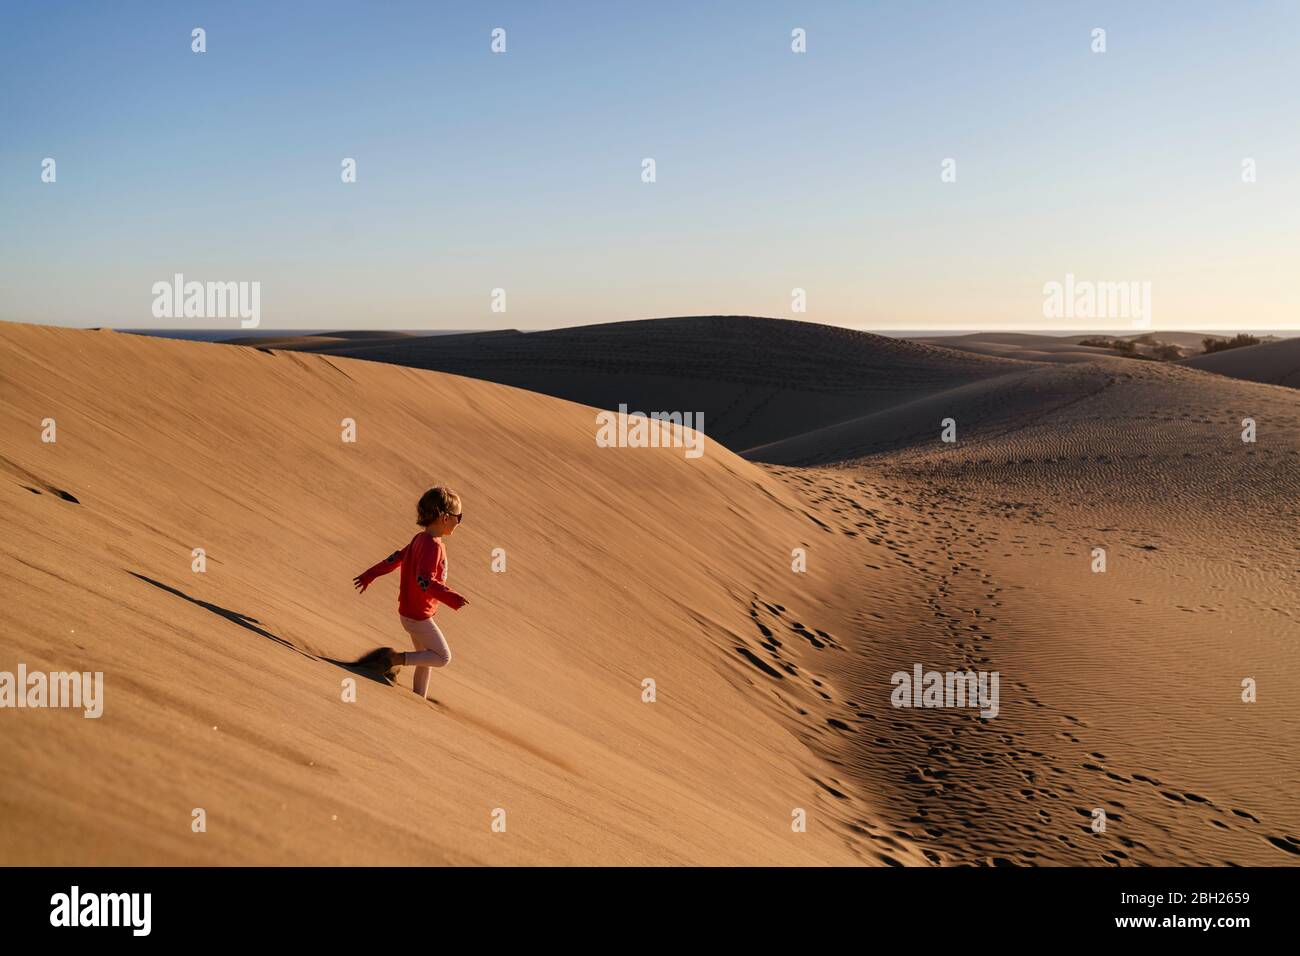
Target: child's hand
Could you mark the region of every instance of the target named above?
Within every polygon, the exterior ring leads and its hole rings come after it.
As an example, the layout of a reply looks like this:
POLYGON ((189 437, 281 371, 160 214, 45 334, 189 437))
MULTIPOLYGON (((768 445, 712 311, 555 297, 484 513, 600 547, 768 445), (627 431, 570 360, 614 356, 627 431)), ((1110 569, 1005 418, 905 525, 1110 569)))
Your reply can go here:
POLYGON ((366 579, 364 575, 358 575, 353 581, 354 586, 358 588, 360 593, 364 593, 370 583, 370 580, 366 579))

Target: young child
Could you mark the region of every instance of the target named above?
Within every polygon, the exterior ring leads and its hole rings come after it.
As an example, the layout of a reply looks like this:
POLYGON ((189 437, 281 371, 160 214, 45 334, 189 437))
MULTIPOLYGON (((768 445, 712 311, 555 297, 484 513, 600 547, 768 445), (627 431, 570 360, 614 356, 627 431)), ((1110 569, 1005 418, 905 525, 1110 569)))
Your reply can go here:
POLYGON ((450 649, 433 616, 440 602, 457 610, 469 603, 468 599, 446 586, 447 566, 446 548, 441 539, 454 533, 463 518, 460 497, 445 486, 437 486, 426 491, 417 504, 417 522, 422 528, 405 547, 357 576, 353 582, 361 593, 378 577, 401 567, 398 607, 399 618, 417 650, 403 653, 389 647, 380 648, 357 661, 358 665, 376 667, 394 677, 397 667, 416 664, 412 687, 417 695, 426 697, 432 667, 446 666, 450 661, 450 649))

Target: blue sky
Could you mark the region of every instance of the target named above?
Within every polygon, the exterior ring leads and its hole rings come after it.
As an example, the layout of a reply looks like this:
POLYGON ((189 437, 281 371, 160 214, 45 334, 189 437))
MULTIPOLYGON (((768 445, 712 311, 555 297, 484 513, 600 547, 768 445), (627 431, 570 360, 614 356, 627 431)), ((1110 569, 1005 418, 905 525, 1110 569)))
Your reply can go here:
POLYGON ((1043 283, 1065 279, 1151 282, 1154 328, 1292 328, 1300 326, 1300 84, 1300 3, 232 3, 4 3, 0 20, 0 319, 72 325, 185 326, 152 318, 152 283, 168 279, 260 281, 263 328, 538 328, 679 314, 751 313, 878 329, 1044 328, 1043 283), (490 53, 492 28, 507 30, 508 53, 490 53), (790 52, 792 28, 807 30, 808 53, 790 52), (342 158, 357 159, 358 182, 340 182, 342 158), (506 289, 507 313, 490 312, 492 288, 506 289), (192 28, 207 30, 207 53, 191 52, 192 28), (642 158, 656 159, 657 182, 640 182, 642 158), (1106 53, 1090 51, 1092 28, 1106 29, 1106 53), (791 311, 794 287, 807 290, 807 313, 791 311), (56 159, 57 182, 41 182, 43 158, 56 159), (940 163, 955 158, 957 182, 941 182, 940 163), (1241 163, 1254 158, 1259 181, 1242 183, 1241 163))

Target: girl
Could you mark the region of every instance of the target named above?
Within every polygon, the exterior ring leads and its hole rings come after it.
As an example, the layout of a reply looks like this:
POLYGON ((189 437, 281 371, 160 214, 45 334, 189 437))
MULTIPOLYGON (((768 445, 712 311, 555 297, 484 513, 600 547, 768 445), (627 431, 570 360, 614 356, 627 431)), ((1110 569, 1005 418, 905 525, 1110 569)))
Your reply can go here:
POLYGON ((445 486, 437 486, 426 491, 417 504, 417 522, 422 528, 405 547, 357 576, 353 582, 361 593, 378 577, 401 567, 398 608, 399 618, 417 650, 403 653, 389 647, 380 648, 357 661, 356 665, 374 667, 386 672, 387 677, 394 677, 399 666, 416 665, 412 688, 417 695, 426 697, 432 667, 446 666, 450 661, 450 648, 433 618, 438 603, 444 603, 457 610, 469 603, 468 599, 446 586, 447 564, 446 548, 440 538, 453 534, 463 518, 460 497, 445 486))

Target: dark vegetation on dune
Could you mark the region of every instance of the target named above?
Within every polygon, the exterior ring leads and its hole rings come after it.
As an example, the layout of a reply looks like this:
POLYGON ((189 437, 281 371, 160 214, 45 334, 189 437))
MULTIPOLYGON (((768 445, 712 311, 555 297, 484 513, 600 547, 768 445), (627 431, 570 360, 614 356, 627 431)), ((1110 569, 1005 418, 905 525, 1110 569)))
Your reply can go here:
POLYGON ((1210 335, 1202 339, 1202 352, 1196 353, 1190 348, 1171 342, 1161 341, 1150 333, 1130 338, 1097 336, 1080 339, 1078 345, 1110 349, 1122 356, 1136 359, 1160 361, 1177 361, 1195 354, 1209 354, 1236 348, 1257 345, 1263 341, 1258 337, 1245 333, 1240 333, 1230 339, 1210 335))
POLYGON ((1214 337, 1208 337, 1203 340, 1203 354, 1209 354, 1230 349, 1260 344, 1261 340, 1257 337, 1244 333, 1240 333, 1231 339, 1225 339, 1214 337))
POLYGON ((1096 337, 1082 339, 1078 344, 1085 346, 1111 349, 1122 356, 1136 359, 1156 361, 1175 361, 1185 357, 1187 353, 1185 349, 1175 344, 1157 340, 1153 335, 1147 334, 1133 338, 1118 338, 1096 337))

